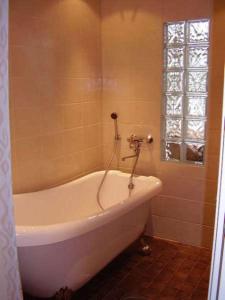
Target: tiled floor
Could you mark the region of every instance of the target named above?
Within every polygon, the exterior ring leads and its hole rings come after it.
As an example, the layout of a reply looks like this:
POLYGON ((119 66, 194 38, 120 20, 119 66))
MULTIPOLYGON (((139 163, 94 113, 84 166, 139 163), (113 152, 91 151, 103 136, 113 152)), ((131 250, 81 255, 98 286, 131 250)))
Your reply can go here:
MULTIPOLYGON (((137 246, 134 245, 120 255, 79 291, 75 292, 72 298, 74 300, 144 300, 154 300, 206 300, 209 280, 210 262, 211 254, 209 250, 179 244, 162 240, 154 239, 152 242, 152 252, 150 256, 142 256, 136 252, 137 246)), ((32 298, 26 297, 25 300, 35 300, 32 298)))

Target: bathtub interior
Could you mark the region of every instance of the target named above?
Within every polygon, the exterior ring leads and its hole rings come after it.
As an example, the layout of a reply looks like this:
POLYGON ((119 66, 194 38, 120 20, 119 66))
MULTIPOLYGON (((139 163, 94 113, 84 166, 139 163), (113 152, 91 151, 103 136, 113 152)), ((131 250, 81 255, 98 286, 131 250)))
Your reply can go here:
MULTIPOLYGON (((104 172, 96 172, 74 181, 61 186, 38 192, 24 194, 14 195, 14 201, 16 225, 19 226, 42 226, 68 222, 85 218, 95 215, 101 212, 101 210, 96 200, 97 190, 104 172)), ((104 208, 108 209, 113 206, 125 201, 132 201, 132 198, 128 199, 129 192, 128 187, 129 179, 129 175, 118 171, 110 171, 102 188, 100 196, 100 200, 104 208)), ((154 186, 155 184, 153 177, 147 177, 142 176, 134 178, 135 189, 131 192, 133 196, 141 191, 146 192, 154 186)))

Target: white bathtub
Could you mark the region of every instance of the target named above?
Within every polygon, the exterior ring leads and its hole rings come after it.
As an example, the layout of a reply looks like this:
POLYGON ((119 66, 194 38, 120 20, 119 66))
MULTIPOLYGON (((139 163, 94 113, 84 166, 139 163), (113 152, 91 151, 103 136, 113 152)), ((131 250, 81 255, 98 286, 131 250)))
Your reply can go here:
POLYGON ((41 297, 50 297, 62 287, 67 286, 74 291, 83 285, 141 234, 146 224, 149 212, 150 199, 161 191, 161 181, 154 177, 139 176, 134 178, 135 187, 130 198, 128 196, 128 189, 129 175, 118 171, 110 171, 107 177, 100 196, 102 204, 105 210, 101 211, 96 200, 97 187, 103 175, 102 171, 91 174, 62 186, 34 193, 14 195, 16 226, 17 241, 20 269, 22 279, 23 289, 31 295, 41 297))

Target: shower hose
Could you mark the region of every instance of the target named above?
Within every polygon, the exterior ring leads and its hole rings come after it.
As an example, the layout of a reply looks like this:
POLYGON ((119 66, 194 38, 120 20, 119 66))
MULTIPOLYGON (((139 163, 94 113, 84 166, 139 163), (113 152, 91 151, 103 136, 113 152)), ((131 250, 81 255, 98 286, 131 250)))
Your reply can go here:
POLYGON ((114 141, 114 145, 112 154, 110 158, 110 159, 107 164, 106 169, 99 185, 97 192, 97 202, 99 206, 102 209, 100 210, 104 210, 104 209, 101 203, 100 198, 100 193, 105 180, 108 173, 113 160, 117 153, 119 143, 119 139, 115 139, 114 141))

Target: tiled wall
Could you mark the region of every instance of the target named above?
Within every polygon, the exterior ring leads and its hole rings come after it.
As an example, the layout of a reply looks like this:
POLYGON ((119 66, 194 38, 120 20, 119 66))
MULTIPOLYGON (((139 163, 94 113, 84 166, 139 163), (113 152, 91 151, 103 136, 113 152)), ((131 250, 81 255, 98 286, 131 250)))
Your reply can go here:
POLYGON ((0 271, 0 299, 22 300, 22 296, 18 266, 15 228, 13 214, 13 208, 11 178, 10 144, 9 117, 8 84, 8 0, 0 0, 0 77, 0 271))
POLYGON ((89 0, 85 1, 79 0, 47 0, 43 1, 37 0, 11 0, 10 5, 10 86, 11 120, 13 151, 13 174, 14 192, 24 192, 37 190, 66 181, 99 168, 101 164, 101 70, 100 27, 100 0, 89 0))
MULTIPOLYGON (((149 220, 148 231, 158 237, 179 241, 184 243, 210 247, 213 233, 216 192, 220 128, 221 92, 216 97, 211 94, 209 107, 208 146, 205 167, 183 164, 179 164, 160 161, 160 121, 162 88, 163 28, 163 22, 189 19, 208 18, 212 17, 212 0, 175 0, 171 1, 163 0, 157 1, 153 0, 143 1, 134 0, 130 1, 110 0, 102 0, 102 53, 103 83, 103 137, 105 162, 109 155, 112 145, 112 125, 108 117, 111 111, 117 111, 119 115, 119 128, 123 138, 121 142, 120 156, 114 166, 126 171, 131 169, 131 161, 122 162, 121 157, 130 153, 126 139, 131 133, 146 135, 150 132, 154 138, 154 144, 142 149, 138 170, 139 174, 155 175, 163 180, 163 193, 152 201, 152 216, 149 220)), ((215 82, 210 89, 215 90, 216 79, 213 82, 214 73, 212 73, 212 83, 215 82)), ((218 48, 213 46, 215 54, 218 48)))

